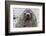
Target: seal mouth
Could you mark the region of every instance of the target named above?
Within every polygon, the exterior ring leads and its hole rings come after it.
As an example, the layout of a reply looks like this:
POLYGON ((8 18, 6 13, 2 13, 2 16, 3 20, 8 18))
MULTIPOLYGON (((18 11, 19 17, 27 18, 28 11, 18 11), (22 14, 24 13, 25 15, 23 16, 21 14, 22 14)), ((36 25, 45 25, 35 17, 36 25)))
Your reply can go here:
POLYGON ((27 15, 26 20, 30 20, 30 17, 28 16, 27 15))

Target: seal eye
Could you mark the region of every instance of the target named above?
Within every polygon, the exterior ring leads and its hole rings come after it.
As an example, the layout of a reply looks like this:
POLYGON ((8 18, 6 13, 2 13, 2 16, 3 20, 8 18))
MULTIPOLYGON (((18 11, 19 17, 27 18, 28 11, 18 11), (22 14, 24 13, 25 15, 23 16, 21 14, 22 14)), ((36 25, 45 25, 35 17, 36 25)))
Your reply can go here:
POLYGON ((13 17, 13 19, 16 19, 16 17, 13 17))
POLYGON ((26 27, 26 25, 23 26, 26 27))

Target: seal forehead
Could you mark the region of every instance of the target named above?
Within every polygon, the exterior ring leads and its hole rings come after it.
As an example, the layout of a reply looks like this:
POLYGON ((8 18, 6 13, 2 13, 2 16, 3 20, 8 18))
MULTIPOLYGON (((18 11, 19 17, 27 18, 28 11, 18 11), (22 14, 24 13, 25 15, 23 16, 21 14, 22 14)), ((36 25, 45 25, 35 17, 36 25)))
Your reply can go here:
POLYGON ((25 9, 24 12, 25 13, 32 13, 32 10, 28 8, 29 9, 25 9))

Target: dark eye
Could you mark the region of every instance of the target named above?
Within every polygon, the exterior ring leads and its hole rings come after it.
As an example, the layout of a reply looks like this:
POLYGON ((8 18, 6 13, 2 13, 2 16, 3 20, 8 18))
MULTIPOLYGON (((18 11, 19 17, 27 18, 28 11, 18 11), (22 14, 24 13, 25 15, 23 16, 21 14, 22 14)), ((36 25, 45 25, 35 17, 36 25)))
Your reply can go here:
POLYGON ((13 19, 16 19, 16 17, 13 17, 13 19))

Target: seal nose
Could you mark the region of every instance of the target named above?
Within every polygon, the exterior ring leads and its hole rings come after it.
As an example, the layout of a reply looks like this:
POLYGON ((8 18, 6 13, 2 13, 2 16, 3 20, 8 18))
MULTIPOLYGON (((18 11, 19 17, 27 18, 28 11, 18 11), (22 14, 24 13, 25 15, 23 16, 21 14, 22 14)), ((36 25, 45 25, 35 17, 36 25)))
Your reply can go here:
POLYGON ((30 16, 28 15, 27 15, 28 17, 30 16))

